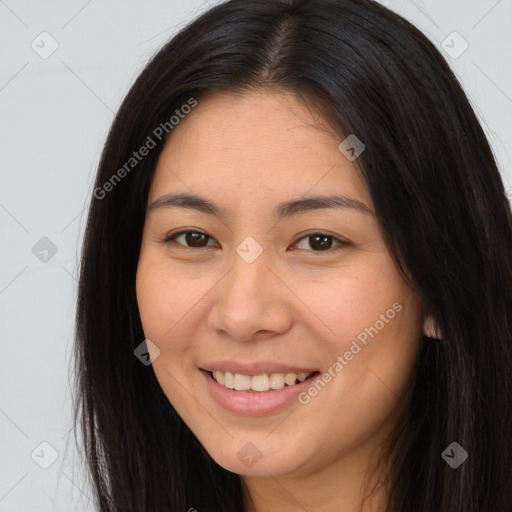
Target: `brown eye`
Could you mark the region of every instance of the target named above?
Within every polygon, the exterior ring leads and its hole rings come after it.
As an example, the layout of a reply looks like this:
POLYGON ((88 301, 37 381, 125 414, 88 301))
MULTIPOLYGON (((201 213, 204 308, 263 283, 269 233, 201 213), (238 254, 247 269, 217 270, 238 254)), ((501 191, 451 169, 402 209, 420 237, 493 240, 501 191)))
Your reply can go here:
POLYGON ((207 242, 212 238, 206 234, 201 232, 191 231, 183 231, 169 236, 164 239, 164 243, 175 242, 187 248, 203 248, 208 247, 207 242), (178 241, 181 237, 182 241, 178 241))
POLYGON ((333 236, 328 234, 320 233, 313 233, 303 237, 299 240, 298 244, 300 244, 303 239, 307 242, 304 245, 307 247, 299 247, 297 248, 309 250, 311 249, 315 252, 321 252, 328 251, 332 248, 334 243, 341 247, 349 245, 348 243, 333 236))
POLYGON ((331 248, 333 241, 333 237, 328 236, 324 235, 312 235, 308 237, 310 246, 314 249, 325 250, 331 248))

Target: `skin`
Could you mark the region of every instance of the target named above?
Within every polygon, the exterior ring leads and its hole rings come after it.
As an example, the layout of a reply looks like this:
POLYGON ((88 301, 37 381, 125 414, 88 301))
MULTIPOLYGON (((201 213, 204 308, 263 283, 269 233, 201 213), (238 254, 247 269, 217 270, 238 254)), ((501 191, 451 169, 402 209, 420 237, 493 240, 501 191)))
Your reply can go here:
MULTIPOLYGON (((423 318, 419 300, 402 280, 385 245, 375 215, 348 208, 313 210, 276 222, 271 212, 278 203, 314 195, 341 194, 361 201, 373 211, 371 198, 355 166, 337 147, 342 140, 305 101, 285 92, 253 91, 245 94, 215 93, 200 99, 197 106, 174 128, 161 155, 149 191, 148 205, 166 193, 195 193, 228 210, 226 219, 181 207, 147 209, 136 281, 137 297, 144 333, 161 351, 152 366, 165 395, 216 462, 241 476, 246 489, 246 510, 262 511, 310 510, 360 512, 371 473, 402 408, 407 406, 423 318), (226 411, 210 395, 198 368, 206 361, 225 359, 244 361, 275 361, 327 372, 363 330, 374 325, 397 302, 402 308, 307 405, 296 400, 276 412, 255 418, 226 411), (235 250, 246 237, 253 237, 264 250, 250 265, 235 250), (248 441, 257 447, 262 456, 251 468, 243 464, 236 454, 248 441), (173 242, 161 243, 167 235, 186 230, 208 234, 198 245, 183 235, 173 242), (331 248, 323 249, 309 237, 317 231, 333 236, 331 248), (349 245, 338 245, 336 239, 348 241, 349 245)), ((380 511, 379 500, 385 498, 385 478, 365 505, 372 512, 380 511)), ((376 471, 374 484, 385 473, 376 471)))

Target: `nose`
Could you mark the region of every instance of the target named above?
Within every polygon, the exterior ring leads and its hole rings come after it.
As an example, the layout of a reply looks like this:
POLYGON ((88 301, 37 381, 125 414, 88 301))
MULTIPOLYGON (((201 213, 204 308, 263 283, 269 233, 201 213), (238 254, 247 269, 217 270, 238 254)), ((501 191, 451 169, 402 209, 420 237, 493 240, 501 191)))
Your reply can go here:
POLYGON ((291 327, 293 322, 291 301, 293 294, 273 268, 272 263, 264 252, 254 261, 249 263, 235 253, 231 269, 212 291, 214 299, 208 318, 208 325, 210 329, 239 341, 247 341, 270 338, 288 331, 291 327))

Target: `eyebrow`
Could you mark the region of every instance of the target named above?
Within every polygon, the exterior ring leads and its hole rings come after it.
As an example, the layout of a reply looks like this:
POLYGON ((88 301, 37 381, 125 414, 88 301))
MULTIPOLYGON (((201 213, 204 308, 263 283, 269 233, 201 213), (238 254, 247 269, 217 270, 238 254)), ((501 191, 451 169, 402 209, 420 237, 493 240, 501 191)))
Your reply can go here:
MULTIPOLYGON (((276 206, 273 211, 274 217, 279 220, 296 215, 315 210, 336 208, 347 209, 352 209, 365 214, 375 215, 372 209, 362 202, 353 198, 342 195, 330 195, 328 196, 316 196, 303 198, 282 203, 276 206)), ((198 195, 185 193, 178 194, 166 194, 161 196, 149 205, 148 210, 153 211, 160 208, 170 208, 175 207, 193 209, 225 220, 229 217, 226 209, 198 195)))

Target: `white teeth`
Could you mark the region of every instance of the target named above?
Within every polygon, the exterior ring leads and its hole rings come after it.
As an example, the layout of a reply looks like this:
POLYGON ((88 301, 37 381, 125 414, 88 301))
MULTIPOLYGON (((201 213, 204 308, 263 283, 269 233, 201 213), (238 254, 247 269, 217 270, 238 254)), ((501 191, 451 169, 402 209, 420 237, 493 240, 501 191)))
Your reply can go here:
POLYGON ((297 379, 297 375, 294 373, 288 373, 290 374, 286 374, 284 378, 285 384, 290 385, 294 385, 297 379))
POLYGON ((270 388, 273 389, 280 389, 284 387, 285 383, 284 374, 280 373, 274 373, 270 375, 270 388))
MULTIPOLYGON (((233 374, 229 372, 225 372, 224 375, 224 381, 223 385, 227 388, 230 389, 234 389, 235 385, 234 384, 234 378, 233 374)), ((222 372, 218 372, 221 373, 222 375, 222 372)))
POLYGON ((251 377, 251 389, 255 391, 268 391, 269 387, 270 387, 270 383, 268 375, 264 374, 260 375, 251 377))
POLYGON ((213 376, 218 383, 222 385, 224 385, 224 376, 222 372, 218 371, 214 371, 213 374, 213 376))
POLYGON ((249 376, 239 374, 235 374, 234 377, 234 383, 235 389, 239 391, 252 389, 251 388, 251 377, 249 376))
POLYGON ((302 382, 313 373, 298 373, 300 374, 290 373, 287 374, 281 373, 263 374, 255 376, 251 376, 240 374, 233 374, 230 372, 223 372, 216 370, 212 372, 214 380, 228 389, 234 389, 238 391, 244 391, 251 390, 261 392, 269 391, 271 389, 281 389, 286 385, 290 386, 302 382))

